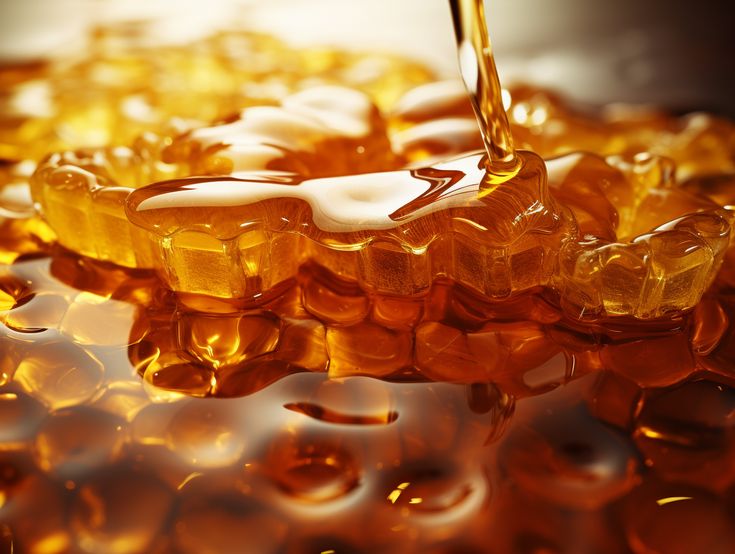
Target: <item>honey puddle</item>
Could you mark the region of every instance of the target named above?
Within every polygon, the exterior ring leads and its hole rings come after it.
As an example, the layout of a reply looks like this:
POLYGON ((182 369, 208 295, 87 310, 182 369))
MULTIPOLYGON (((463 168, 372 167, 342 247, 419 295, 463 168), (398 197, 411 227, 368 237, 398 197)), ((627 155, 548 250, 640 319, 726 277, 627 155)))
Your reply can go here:
POLYGON ((0 552, 42 553, 539 553, 543 552, 728 553, 735 551, 735 281, 730 235, 735 194, 732 122, 699 113, 680 118, 631 107, 584 114, 547 91, 521 86, 501 91, 487 41, 481 1, 451 1, 466 92, 460 82, 435 80, 428 70, 401 58, 318 49, 295 50, 267 36, 225 32, 184 47, 143 47, 129 29, 100 29, 88 60, 0 70, 0 226, 0 552), (185 82, 190 98, 172 93, 185 82), (27 100, 42 91, 44 107, 27 100))

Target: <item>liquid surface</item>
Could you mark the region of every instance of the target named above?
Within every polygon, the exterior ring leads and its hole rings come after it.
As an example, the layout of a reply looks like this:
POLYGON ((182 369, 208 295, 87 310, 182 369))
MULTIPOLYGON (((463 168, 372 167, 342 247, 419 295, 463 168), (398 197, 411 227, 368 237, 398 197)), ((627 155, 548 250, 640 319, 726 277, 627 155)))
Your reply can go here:
POLYGON ((735 390, 732 377, 735 305, 731 292, 708 295, 690 315, 654 325, 581 326, 564 318, 543 296, 528 293, 512 302, 490 303, 452 282, 438 284, 422 302, 365 294, 316 269, 301 275, 298 285, 257 309, 234 309, 199 296, 185 304, 163 290, 154 276, 101 265, 58 250, 52 256, 19 261, 4 269, 1 288, 8 299, 2 317, 3 386, 0 397, 3 537, 19 552, 325 552, 516 552, 542 547, 566 553, 581 543, 600 552, 728 552, 735 544, 732 510, 735 390))
MULTIPOLYGON (((731 552, 735 550, 735 300, 730 225, 733 200, 732 123, 700 115, 681 118, 641 111, 585 116, 544 91, 522 87, 511 90, 508 116, 516 144, 540 153, 520 152, 517 176, 497 186, 483 175, 482 137, 460 82, 421 85, 373 75, 376 89, 313 88, 261 102, 211 95, 237 116, 168 126, 155 122, 139 139, 48 155, 34 172, 32 193, 45 219, 29 215, 27 180, 39 155, 11 132, 8 144, 24 154, 3 165, 0 297, 0 552, 283 553, 731 552)), ((261 37, 272 60, 306 59, 261 37)), ((220 39, 201 59, 220 64, 220 39)), ((31 68, 12 82, 36 78, 48 68, 31 68)), ((42 124, 63 129, 66 115, 42 124)), ((133 56, 129 68, 149 67, 133 56)), ((343 71, 361 64, 352 57, 343 71)))

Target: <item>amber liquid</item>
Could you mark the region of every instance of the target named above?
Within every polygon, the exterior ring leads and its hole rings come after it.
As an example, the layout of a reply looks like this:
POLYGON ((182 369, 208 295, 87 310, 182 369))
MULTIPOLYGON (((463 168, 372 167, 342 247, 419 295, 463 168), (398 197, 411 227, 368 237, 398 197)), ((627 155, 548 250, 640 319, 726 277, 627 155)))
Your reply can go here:
MULTIPOLYGON (((328 82, 367 62, 335 52, 294 52, 266 37, 222 36, 180 49, 95 58, 72 70, 64 82, 117 70, 130 77, 130 90, 89 84, 104 102, 77 104, 61 94, 58 121, 31 117, 19 132, 2 127, 12 160, 2 165, 0 265, 0 552, 59 553, 548 553, 729 553, 735 550, 735 301, 729 206, 735 204, 731 123, 713 118, 678 119, 655 113, 599 118, 577 114, 552 95, 530 87, 511 90, 510 128, 519 147, 539 152, 514 155, 495 77, 474 92, 489 139, 485 158, 471 103, 457 83, 425 83, 429 73, 397 59, 386 65, 401 69, 355 89, 261 98, 266 87, 289 88, 306 65, 328 82), (184 103, 190 117, 211 119, 213 106, 245 107, 243 114, 174 130, 150 119, 109 120, 145 86, 164 111, 183 108, 167 88, 174 76, 195 80, 201 62, 210 72, 200 102, 184 103), (122 128, 148 132, 127 146, 58 152, 40 162, 32 180, 34 198, 45 218, 30 217, 15 192, 26 184, 20 158, 38 159, 28 137, 67 137, 69 128, 113 135, 122 128), (239 82, 259 85, 244 98, 229 85, 233 73, 239 82), (232 40, 259 54, 238 62, 232 40), (490 173, 513 178, 487 188, 485 159, 490 173), (253 74, 252 59, 265 63, 264 75, 253 74), (273 83, 284 65, 295 69, 273 83), (517 173, 504 164, 523 159, 517 173)), ((455 8, 486 78, 493 75, 477 1, 455 8)))
POLYGON ((515 153, 511 130, 502 100, 502 91, 495 64, 488 35, 483 0, 449 0, 451 9, 457 44, 460 72, 470 97, 473 109, 478 122, 487 154, 488 180, 493 184, 505 182, 516 174, 522 162, 515 153))

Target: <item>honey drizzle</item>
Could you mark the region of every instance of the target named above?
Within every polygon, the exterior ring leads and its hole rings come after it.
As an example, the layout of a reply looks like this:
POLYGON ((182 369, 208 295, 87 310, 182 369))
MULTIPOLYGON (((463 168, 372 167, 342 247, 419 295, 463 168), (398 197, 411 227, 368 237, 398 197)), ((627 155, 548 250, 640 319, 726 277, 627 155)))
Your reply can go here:
POLYGON ((455 32, 461 76, 469 94, 488 155, 486 185, 492 187, 505 182, 514 177, 520 169, 521 161, 515 151, 509 122, 503 106, 502 91, 493 56, 486 25, 483 0, 449 0, 455 32))

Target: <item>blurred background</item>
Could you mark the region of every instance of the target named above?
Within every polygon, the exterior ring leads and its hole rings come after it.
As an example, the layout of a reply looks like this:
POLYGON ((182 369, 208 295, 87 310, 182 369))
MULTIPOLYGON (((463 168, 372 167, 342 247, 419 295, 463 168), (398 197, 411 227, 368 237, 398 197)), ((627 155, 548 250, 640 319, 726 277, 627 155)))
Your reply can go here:
MULTIPOLYGON (((730 2, 722 0, 682 1, 678 0, 486 0, 488 20, 502 82, 507 83, 522 81, 558 89, 575 100, 594 104, 619 101, 657 104, 679 111, 705 109, 735 117, 735 13, 730 2)), ((0 64, 17 64, 54 56, 63 56, 76 49, 83 49, 88 30, 98 24, 114 21, 138 22, 144 20, 156 26, 161 42, 183 42, 210 32, 217 27, 234 26, 271 32, 295 44, 337 45, 344 48, 398 51, 428 63, 445 76, 456 75, 455 51, 447 0, 6 0, 0 3, 0 64)))

